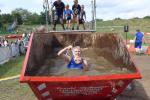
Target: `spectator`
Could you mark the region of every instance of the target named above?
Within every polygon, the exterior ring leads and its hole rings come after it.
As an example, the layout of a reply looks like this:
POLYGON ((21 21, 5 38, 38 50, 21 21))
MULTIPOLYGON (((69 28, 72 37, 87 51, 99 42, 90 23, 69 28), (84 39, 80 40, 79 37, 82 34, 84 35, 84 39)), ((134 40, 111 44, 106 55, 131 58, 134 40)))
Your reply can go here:
POLYGON ((66 29, 71 29, 71 22, 73 13, 72 10, 69 9, 69 5, 66 6, 66 11, 65 9, 64 14, 66 18, 66 22, 67 26, 66 29))
POLYGON ((7 47, 8 45, 8 40, 4 40, 3 45, 4 43, 4 47, 7 47))
POLYGON ((82 5, 81 8, 80 16, 79 23, 83 25, 83 29, 85 30, 85 25, 84 24, 86 20, 86 13, 84 9, 84 5, 82 5))
POLYGON ((41 33, 45 33, 46 31, 46 30, 45 26, 41 26, 37 28, 36 31, 37 32, 41 33))
POLYGON ((144 35, 139 29, 137 31, 136 29, 135 37, 134 41, 135 39, 135 45, 136 53, 140 54, 141 52, 142 43, 144 35))
POLYGON ((79 30, 79 21, 80 17, 81 7, 78 3, 78 0, 74 0, 74 5, 72 6, 73 14, 73 25, 72 30, 74 30, 74 25, 76 21, 77 24, 77 30, 79 30))
POLYGON ((54 25, 53 30, 56 30, 56 25, 59 20, 62 26, 63 30, 65 30, 63 19, 63 15, 65 8, 65 4, 60 0, 58 0, 54 2, 52 8, 52 10, 54 6, 56 10, 54 17, 54 25))

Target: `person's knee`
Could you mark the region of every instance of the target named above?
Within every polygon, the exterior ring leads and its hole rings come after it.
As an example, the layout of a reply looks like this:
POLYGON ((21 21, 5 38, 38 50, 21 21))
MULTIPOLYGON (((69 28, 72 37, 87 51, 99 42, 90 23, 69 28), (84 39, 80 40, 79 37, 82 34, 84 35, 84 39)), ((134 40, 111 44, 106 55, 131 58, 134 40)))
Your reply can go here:
POLYGON ((64 24, 63 19, 60 19, 60 23, 63 24, 64 24))

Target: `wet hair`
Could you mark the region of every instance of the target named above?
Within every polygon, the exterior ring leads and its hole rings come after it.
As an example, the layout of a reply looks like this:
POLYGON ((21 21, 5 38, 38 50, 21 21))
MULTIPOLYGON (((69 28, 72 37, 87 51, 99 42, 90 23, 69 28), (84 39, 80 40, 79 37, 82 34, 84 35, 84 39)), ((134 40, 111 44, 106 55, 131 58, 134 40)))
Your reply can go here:
POLYGON ((80 46, 77 46, 73 47, 73 51, 75 49, 81 49, 80 46))

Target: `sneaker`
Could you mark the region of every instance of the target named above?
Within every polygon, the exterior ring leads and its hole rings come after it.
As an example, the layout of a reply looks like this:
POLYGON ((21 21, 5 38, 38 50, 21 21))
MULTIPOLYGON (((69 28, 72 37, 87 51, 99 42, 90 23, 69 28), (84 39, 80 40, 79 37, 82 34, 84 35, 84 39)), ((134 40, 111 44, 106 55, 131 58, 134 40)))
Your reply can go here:
POLYGON ((68 27, 66 27, 66 30, 68 30, 68 27))
POLYGON ((72 30, 74 30, 74 27, 72 27, 72 30))
POLYGON ((53 28, 53 31, 56 31, 56 28, 53 28))

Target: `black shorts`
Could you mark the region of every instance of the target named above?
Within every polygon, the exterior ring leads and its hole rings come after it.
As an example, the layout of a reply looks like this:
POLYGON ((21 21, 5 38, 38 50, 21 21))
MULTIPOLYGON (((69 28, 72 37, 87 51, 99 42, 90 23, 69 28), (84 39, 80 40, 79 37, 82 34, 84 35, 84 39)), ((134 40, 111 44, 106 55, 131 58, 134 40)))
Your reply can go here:
POLYGON ((84 19, 79 19, 79 23, 82 24, 86 23, 85 22, 84 19))
POLYGON ((67 17, 66 19, 67 21, 71 20, 71 17, 67 17))

